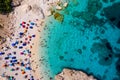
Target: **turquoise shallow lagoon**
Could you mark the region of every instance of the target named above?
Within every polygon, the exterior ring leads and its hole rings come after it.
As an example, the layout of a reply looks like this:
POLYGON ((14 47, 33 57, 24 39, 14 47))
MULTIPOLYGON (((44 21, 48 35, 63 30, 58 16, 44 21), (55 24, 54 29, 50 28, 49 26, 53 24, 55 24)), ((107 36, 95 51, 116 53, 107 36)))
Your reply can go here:
POLYGON ((60 73, 64 68, 68 68, 72 69, 81 70, 87 73, 88 74, 95 76, 98 80, 120 80, 120 29, 120 10, 119 12, 120 6, 120 0, 70 0, 69 3, 68 7, 61 11, 56 11, 58 12, 63 15, 64 15, 64 19, 62 23, 54 19, 53 16, 50 16, 44 29, 43 34, 44 37, 42 43, 41 41, 42 46, 39 47, 44 50, 44 55, 46 65, 47 64, 46 68, 50 69, 46 69, 46 73, 51 77, 54 78, 56 74, 60 73))

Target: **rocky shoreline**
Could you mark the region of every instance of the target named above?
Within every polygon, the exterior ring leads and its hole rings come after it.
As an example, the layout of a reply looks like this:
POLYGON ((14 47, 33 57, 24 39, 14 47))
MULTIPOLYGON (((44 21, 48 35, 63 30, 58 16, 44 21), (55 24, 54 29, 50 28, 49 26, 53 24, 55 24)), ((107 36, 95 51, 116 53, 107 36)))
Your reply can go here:
POLYGON ((98 80, 96 79, 91 75, 90 76, 85 73, 81 71, 79 71, 68 69, 63 69, 63 70, 60 74, 56 75, 55 80, 98 80))

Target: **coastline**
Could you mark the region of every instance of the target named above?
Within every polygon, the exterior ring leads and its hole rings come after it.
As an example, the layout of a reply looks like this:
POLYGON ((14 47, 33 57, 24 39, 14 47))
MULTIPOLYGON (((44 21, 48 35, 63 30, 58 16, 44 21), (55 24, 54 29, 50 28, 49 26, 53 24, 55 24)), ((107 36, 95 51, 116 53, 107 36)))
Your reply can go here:
MULTIPOLYGON (((73 64, 78 62, 77 57, 74 59, 75 54, 82 57, 80 60, 81 61, 80 65, 84 67, 88 72, 88 73, 96 68, 98 68, 93 64, 91 65, 90 59, 92 62, 92 58, 94 60, 92 56, 90 55, 91 58, 87 60, 87 58, 82 58, 86 56, 86 54, 84 54, 85 48, 87 52, 88 51, 86 45, 82 45, 82 43, 75 45, 71 44, 72 40, 70 36, 69 35, 69 31, 67 31, 67 29, 70 30, 69 27, 65 27, 64 27, 63 32, 65 28, 66 28, 66 31, 64 32, 63 36, 59 36, 62 33, 58 34, 53 31, 52 29, 51 31, 56 35, 52 35, 54 36, 58 36, 57 38, 53 37, 55 38, 52 40, 51 36, 47 36, 49 35, 50 28, 47 27, 52 27, 54 26, 56 28, 56 32, 60 32, 57 28, 58 26, 62 30, 63 26, 69 26, 69 25, 62 24, 62 28, 58 25, 60 24, 55 25, 51 25, 54 21, 54 20, 49 20, 48 17, 52 15, 52 19, 54 19, 57 21, 62 22, 64 18, 67 23, 67 20, 63 17, 65 13, 60 13, 62 9, 66 9, 64 8, 68 5, 67 0, 65 2, 61 0, 33 0, 35 1, 29 0, 17 0, 20 1, 19 6, 15 7, 14 11, 9 14, 11 21, 12 22, 8 23, 9 26, 13 32, 10 35, 4 34, 8 36, 6 40, 7 40, 2 49, 0 52, 0 80, 11 80, 19 80, 17 79, 24 80, 54 80, 54 76, 56 80, 70 80, 77 79, 84 80, 82 79, 89 80, 96 80, 95 77, 96 75, 93 77, 94 74, 89 75, 85 70, 85 72, 81 70, 75 70, 75 68, 66 69, 66 68, 61 66, 63 61, 65 62, 65 65, 73 67, 77 66, 79 66, 76 68, 81 68, 79 67, 80 66, 73 64), (54 45, 47 45, 47 39, 46 37, 50 38, 52 43, 57 43, 54 45), (73 52, 68 50, 63 50, 65 46, 69 48, 73 48, 75 46, 75 51, 73 52), (68 60, 68 64, 67 62, 68 53, 72 55, 68 60), (63 71, 62 72, 58 74, 59 69, 63 69, 63 71), (92 69, 87 68, 87 63, 91 68, 92 69), (70 37, 66 39, 66 42, 64 38, 69 36, 70 37), (48 22, 50 21, 50 26, 48 23, 47 25, 47 20, 48 22), (65 45, 62 46, 62 42, 63 44, 67 44, 67 46, 65 45), (54 51, 57 50, 56 45, 58 48, 59 46, 58 51, 54 51), (46 33, 47 29, 48 31, 47 35, 46 33), (52 55, 51 54, 51 53, 56 53, 52 55), (76 47, 76 46, 80 46, 82 47, 76 47), (48 49, 49 47, 50 51, 46 49, 48 49), (60 62, 60 65, 56 65, 59 64, 60 62), (71 45, 69 45, 70 42, 71 45), (46 50, 43 49, 45 48, 46 50), (53 63, 55 64, 50 64, 53 63)), ((76 18, 77 14, 75 16, 74 13, 78 13, 70 8, 70 10, 66 11, 65 12, 69 14, 69 11, 73 12, 72 15, 73 13, 70 23, 71 25, 76 26, 80 24, 75 20, 74 22, 74 18, 76 18)), ((75 37, 79 37, 78 36, 76 31, 74 35, 75 30, 71 30, 70 34, 70 35, 74 36, 73 38, 77 38, 73 41, 74 42, 81 40, 81 39, 75 37), (73 35, 72 34, 73 31, 73 35)), ((87 40, 83 38, 83 43, 86 42, 87 44, 92 42, 88 39, 90 37, 86 37, 90 42, 87 42, 87 40)), ((78 6, 77 0, 75 0, 74 5, 78 6)), ((106 77, 105 75, 100 79, 102 79, 106 77)), ((84 1, 83 3, 81 2, 82 3, 81 8, 84 4, 84 1)), ((104 74, 101 71, 100 74, 104 74)), ((87 36, 87 34, 83 34, 87 36)), ((96 48, 93 47, 95 50, 96 48)), ((86 19, 86 14, 85 17, 86 19)), ((78 28, 77 26, 76 29, 78 28)), ((82 27, 81 30, 82 32, 82 27)))

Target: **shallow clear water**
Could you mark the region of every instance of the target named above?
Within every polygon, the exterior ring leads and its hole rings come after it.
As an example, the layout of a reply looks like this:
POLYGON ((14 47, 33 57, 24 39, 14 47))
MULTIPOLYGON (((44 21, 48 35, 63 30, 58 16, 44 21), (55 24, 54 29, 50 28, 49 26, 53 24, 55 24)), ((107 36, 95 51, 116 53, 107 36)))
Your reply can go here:
MULTIPOLYGON (((81 70, 87 73, 87 74, 91 74, 100 80, 120 80, 120 72, 118 68, 119 66, 120 68, 120 62, 118 67, 117 63, 119 62, 118 60, 120 57, 120 43, 118 42, 120 38, 120 29, 113 23, 108 20, 110 19, 105 16, 107 15, 102 15, 102 9, 105 7, 109 6, 115 2, 111 2, 105 3, 100 0, 70 0, 67 8, 63 10, 58 12, 64 15, 64 21, 61 23, 53 18, 53 16, 49 17, 49 18, 43 33, 44 39, 44 46, 41 47, 44 51, 45 56, 47 64, 46 68, 49 68, 49 71, 46 70, 51 77, 53 77, 57 74, 63 70, 63 68, 69 68, 79 70, 81 70), (88 8, 88 4, 89 2, 89 6, 93 6, 88 8), (92 5, 96 3, 96 6, 92 5), (101 1, 102 2, 102 6, 101 3, 101 1)), ((120 2, 119 0, 114 0, 117 2, 120 2)))

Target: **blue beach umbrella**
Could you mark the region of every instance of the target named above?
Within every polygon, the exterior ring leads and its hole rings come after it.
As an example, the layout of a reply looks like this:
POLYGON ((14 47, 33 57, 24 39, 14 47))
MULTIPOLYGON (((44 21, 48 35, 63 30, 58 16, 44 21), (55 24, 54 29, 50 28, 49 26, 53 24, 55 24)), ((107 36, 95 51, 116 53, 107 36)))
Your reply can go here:
POLYGON ((15 45, 15 43, 12 43, 13 48, 15 45))
POLYGON ((31 67, 26 67, 26 70, 32 70, 31 67))
POLYGON ((16 59, 16 56, 13 56, 12 59, 16 59))
POLYGON ((17 42, 16 40, 15 44, 19 44, 18 40, 17 42))
POLYGON ((36 24, 32 22, 29 24, 34 25, 36 24))
POLYGON ((4 55, 5 53, 4 52, 0 52, 0 55, 4 55))
POLYGON ((24 41, 23 46, 26 46, 26 42, 25 43, 24 41))
POLYGON ((35 35, 32 35, 32 37, 35 37, 35 35))
POLYGON ((21 36, 25 33, 22 32, 20 32, 19 35, 21 36))
POLYGON ((33 29, 33 26, 30 26, 30 29, 33 29))
POLYGON ((19 45, 19 49, 22 49, 24 47, 20 46, 19 45))
POLYGON ((3 58, 6 60, 7 60, 10 58, 8 57, 3 58))

